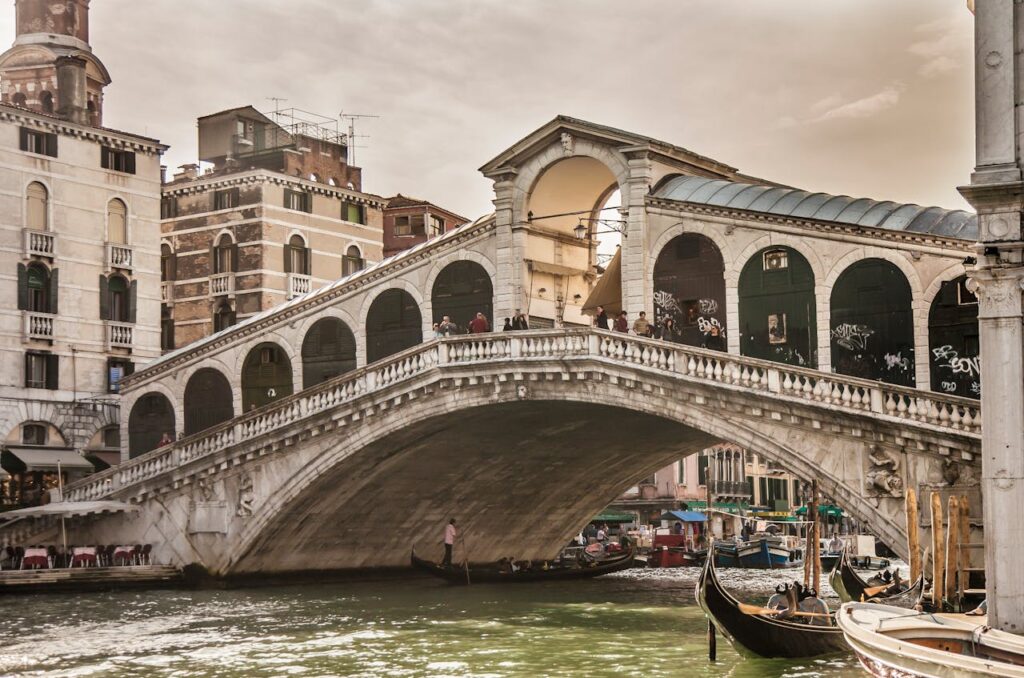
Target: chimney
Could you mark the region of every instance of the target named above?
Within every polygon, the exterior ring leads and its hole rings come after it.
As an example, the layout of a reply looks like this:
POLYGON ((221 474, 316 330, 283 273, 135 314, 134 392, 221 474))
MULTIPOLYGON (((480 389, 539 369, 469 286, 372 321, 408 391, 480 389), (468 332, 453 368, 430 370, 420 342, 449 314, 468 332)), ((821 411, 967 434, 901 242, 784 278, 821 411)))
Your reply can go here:
POLYGON ((194 163, 190 163, 179 166, 180 171, 174 174, 173 177, 174 181, 185 180, 193 180, 199 178, 199 165, 194 163))
POLYGON ((62 56, 57 58, 55 62, 57 75, 57 103, 56 114, 65 120, 84 125, 90 124, 87 106, 86 83, 86 62, 84 58, 73 56, 62 56))

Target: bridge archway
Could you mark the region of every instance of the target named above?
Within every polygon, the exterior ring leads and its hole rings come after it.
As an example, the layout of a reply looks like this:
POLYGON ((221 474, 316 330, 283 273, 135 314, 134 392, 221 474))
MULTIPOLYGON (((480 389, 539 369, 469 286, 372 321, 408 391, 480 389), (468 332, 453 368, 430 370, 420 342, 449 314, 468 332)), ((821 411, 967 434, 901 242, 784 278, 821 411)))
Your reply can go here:
POLYGON ((374 298, 366 317, 366 343, 367 363, 371 363, 421 343, 423 338, 421 314, 416 301, 411 294, 402 289, 392 288, 383 291, 374 298))
POLYGON ((830 333, 833 371, 843 374, 907 386, 916 385, 912 289, 906 277, 892 262, 877 258, 869 258, 853 263, 839 275, 831 294, 831 324, 830 333))
POLYGON ((672 318, 678 335, 677 341, 693 346, 703 346, 713 326, 718 326, 724 338, 726 326, 726 300, 725 267, 722 253, 712 240, 698 233, 684 233, 675 237, 661 249, 654 267, 654 297, 655 319, 659 323, 666 318, 672 318))
POLYGON ((184 393, 184 435, 191 435, 229 420, 234 417, 233 394, 231 385, 227 378, 217 369, 206 367, 198 370, 189 377, 184 393))
POLYGON ((293 393, 293 379, 291 361, 286 351, 274 342, 263 342, 252 348, 246 356, 243 367, 241 377, 243 411, 247 412, 289 395, 293 393))
POLYGON ((433 322, 438 323, 446 314, 462 330, 466 329, 477 312, 483 313, 491 327, 495 328, 493 313, 493 289, 490 275, 480 264, 469 260, 461 260, 450 263, 441 270, 434 281, 431 292, 431 301, 433 322))
POLYGON ((760 250, 747 261, 741 272, 738 282, 740 350, 743 355, 796 365, 813 367, 817 365, 817 333, 814 271, 804 256, 790 246, 770 246, 760 250))
POLYGON ((137 399, 130 412, 128 425, 129 441, 129 457, 134 458, 159 447, 161 439, 168 434, 173 440, 176 436, 174 409, 169 399, 161 393, 150 392, 137 399))
POLYGON ((301 347, 303 374, 303 388, 308 388, 355 369, 356 365, 356 339, 348 325, 337 317, 325 317, 315 322, 306 333, 301 347))
POLYGON ((962 275, 952 280, 942 282, 929 310, 928 322, 929 340, 929 365, 932 391, 973 398, 980 398, 980 351, 977 297, 967 288, 967 277, 962 275))

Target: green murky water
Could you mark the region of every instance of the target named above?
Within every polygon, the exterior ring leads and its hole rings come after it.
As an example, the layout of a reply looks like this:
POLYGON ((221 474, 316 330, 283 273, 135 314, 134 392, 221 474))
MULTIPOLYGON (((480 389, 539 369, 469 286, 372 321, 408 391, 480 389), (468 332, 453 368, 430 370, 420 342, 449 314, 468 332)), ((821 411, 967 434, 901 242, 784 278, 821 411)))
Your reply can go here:
MULTIPOLYGON (((0 598, 0 675, 121 676, 616 676, 848 677, 862 675, 851 655, 795 662, 743 659, 720 638, 717 664, 707 662, 706 621, 692 598, 696 569, 631 571, 589 581, 529 585, 453 587, 428 578, 219 591, 159 591, 57 596, 0 598)), ((773 585, 764 572, 730 571, 724 577, 731 587, 748 592, 753 601, 773 585)))

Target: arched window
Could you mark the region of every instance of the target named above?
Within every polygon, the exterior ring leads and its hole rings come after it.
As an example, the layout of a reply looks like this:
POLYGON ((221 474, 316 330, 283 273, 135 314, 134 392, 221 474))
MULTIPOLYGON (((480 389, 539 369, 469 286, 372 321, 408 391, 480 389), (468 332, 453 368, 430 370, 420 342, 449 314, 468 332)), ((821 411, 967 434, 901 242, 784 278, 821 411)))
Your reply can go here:
POLYGON ((356 365, 356 340, 350 328, 340 319, 328 317, 319 320, 309 329, 303 341, 302 350, 303 378, 303 388, 308 388, 355 369, 356 365))
POLYGON ((161 243, 161 280, 165 282, 176 280, 176 260, 174 252, 167 243, 161 243))
POLYGON ((406 291, 399 289, 387 289, 379 294, 372 303, 367 316, 366 329, 367 363, 371 363, 421 343, 423 339, 420 311, 414 298, 406 291))
POLYGON ((477 313, 483 313, 488 322, 492 327, 493 290, 490 276, 480 264, 467 260, 452 262, 443 268, 435 280, 431 293, 433 321, 439 324, 446 316, 464 332, 477 313))
POLYGON ((211 368, 202 368, 191 376, 186 385, 184 397, 184 434, 190 435, 229 420, 234 416, 232 389, 226 377, 220 372, 211 368))
POLYGON ((18 92, 13 95, 12 99, 12 103, 17 106, 26 107, 27 101, 26 96, 23 92, 18 92))
POLYGON ((109 320, 119 322, 129 322, 129 287, 126 279, 118 274, 110 277, 107 284, 109 320))
POLYGON ((235 324, 236 320, 236 315, 230 303, 225 301, 218 306, 214 316, 214 331, 218 332, 228 328, 235 324))
POLYGON ((56 309, 52 307, 52 301, 50 273, 44 265, 37 263, 27 265, 26 274, 27 310, 32 312, 45 313, 55 313, 56 309))
POLYGON ((302 237, 296 234, 290 238, 285 248, 285 272, 309 275, 310 256, 304 240, 302 237))
POLYGON ((97 114, 97 110, 95 102, 91 99, 87 104, 87 111, 90 122, 89 124, 98 125, 99 121, 97 114))
POLYGON ((328 185, 333 186, 337 186, 338 184, 335 178, 333 177, 329 177, 328 181, 328 185))
POLYGON ((347 247, 346 253, 343 258, 342 275, 346 276, 359 271, 363 269, 364 263, 359 250, 355 245, 347 247))
POLYGON ((108 242, 119 244, 123 244, 127 243, 127 209, 125 203, 118 199, 112 199, 108 205, 108 242))
POLYGON ((27 445, 46 445, 48 441, 48 429, 47 425, 38 423, 26 423, 21 426, 21 443, 27 445))
POLYGON ((968 289, 966 275, 943 282, 938 293, 932 302, 928 317, 930 381, 932 390, 955 395, 976 398, 980 398, 980 350, 977 297, 968 289))
POLYGON ((173 408, 169 400, 162 393, 149 393, 139 398, 132 407, 129 417, 129 457, 134 458, 161 446, 161 440, 175 440, 175 420, 173 408))
POLYGON ((53 96, 51 92, 43 90, 40 95, 40 100, 41 110, 45 113, 52 114, 54 110, 53 96))
POLYGON ((170 307, 166 304, 161 304, 161 349, 165 351, 173 350, 175 347, 175 326, 170 307))
POLYGON ((231 272, 235 272, 237 268, 237 247, 229 234, 223 232, 218 239, 214 249, 214 273, 218 274, 231 272))
POLYGON ((796 365, 817 367, 817 336, 813 270, 805 258, 794 249, 787 247, 770 247, 756 253, 744 266, 739 281, 739 325, 741 351, 743 355, 796 365))
POLYGON ((33 230, 44 231, 48 229, 48 192, 44 185, 37 182, 33 182, 28 185, 26 192, 26 227, 33 230))
POLYGON ((241 378, 243 402, 243 411, 246 412, 292 394, 292 369, 288 355, 276 343, 264 342, 251 349, 246 357, 241 378))
POLYGON ((655 319, 658 324, 671 317, 674 330, 666 335, 666 339, 690 345, 725 349, 726 316, 724 262, 721 252, 712 240, 700 234, 686 233, 673 238, 659 253, 654 270, 654 299, 655 319), (713 340, 716 335, 722 339, 713 340))

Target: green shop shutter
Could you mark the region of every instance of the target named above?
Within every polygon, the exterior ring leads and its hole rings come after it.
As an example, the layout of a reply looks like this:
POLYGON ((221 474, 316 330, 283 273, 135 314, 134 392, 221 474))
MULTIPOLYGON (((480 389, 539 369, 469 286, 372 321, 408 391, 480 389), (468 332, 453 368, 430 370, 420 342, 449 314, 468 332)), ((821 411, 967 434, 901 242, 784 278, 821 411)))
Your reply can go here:
POLYGON ((27 269, 24 264, 19 263, 17 266, 17 282, 18 288, 17 292, 18 310, 28 310, 28 294, 27 269))
POLYGON ((48 354, 45 356, 46 362, 46 388, 52 390, 57 390, 59 387, 59 356, 54 354, 48 354))
POLYGON ((137 322, 137 297, 138 281, 134 279, 130 284, 128 299, 128 322, 133 324, 137 322))
POLYGON ((59 270, 55 268, 50 271, 48 297, 48 310, 50 314, 58 314, 58 306, 59 270))
POLYGON ((101 274, 99 277, 99 311, 101 320, 110 320, 109 301, 109 290, 108 286, 109 282, 106 276, 101 274))

